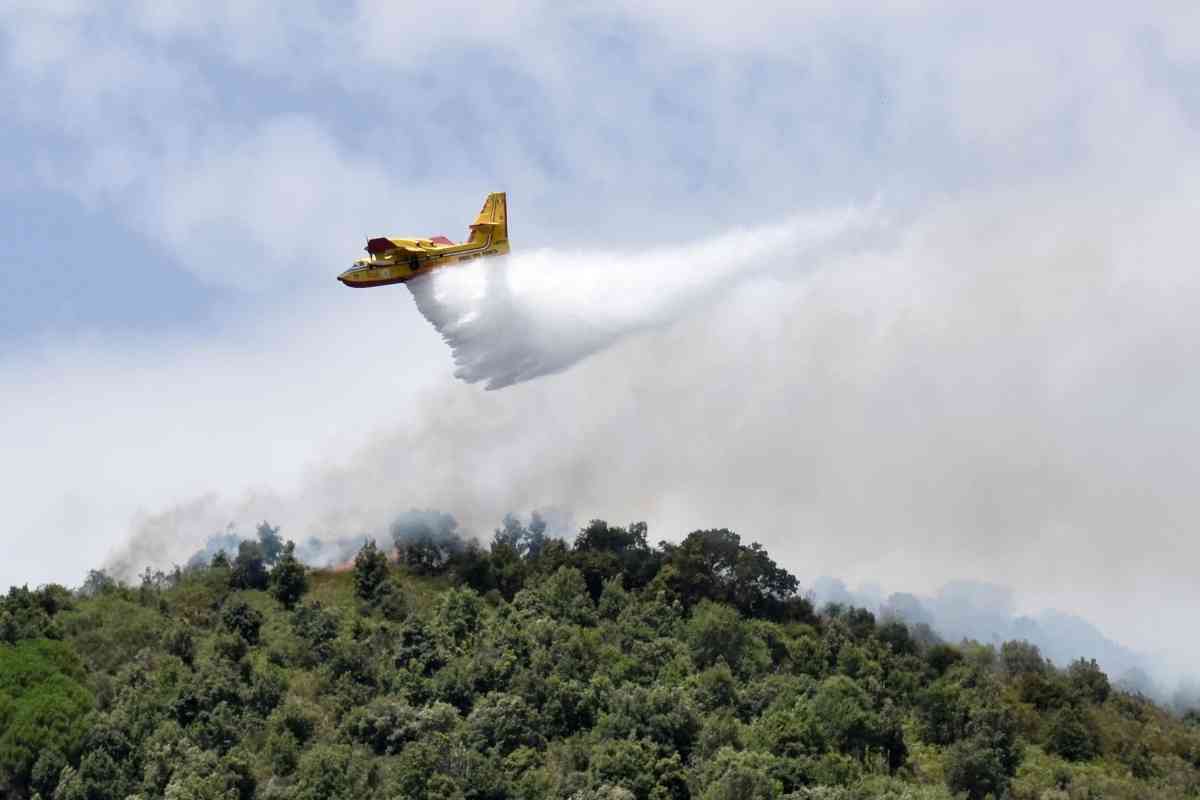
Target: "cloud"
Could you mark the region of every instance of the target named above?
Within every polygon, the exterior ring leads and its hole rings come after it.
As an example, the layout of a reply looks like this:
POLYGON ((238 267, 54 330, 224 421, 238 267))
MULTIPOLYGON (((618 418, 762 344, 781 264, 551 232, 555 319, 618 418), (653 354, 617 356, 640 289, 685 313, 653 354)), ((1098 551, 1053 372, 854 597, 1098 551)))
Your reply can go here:
POLYGON ((218 284, 255 292, 331 280, 337 263, 353 258, 352 243, 361 238, 361 227, 373 200, 388 197, 388 177, 373 165, 343 151, 318 123, 301 116, 280 116, 251 132, 215 130, 201 145, 161 164, 153 190, 137 206, 146 232, 177 253, 192 272, 218 284))

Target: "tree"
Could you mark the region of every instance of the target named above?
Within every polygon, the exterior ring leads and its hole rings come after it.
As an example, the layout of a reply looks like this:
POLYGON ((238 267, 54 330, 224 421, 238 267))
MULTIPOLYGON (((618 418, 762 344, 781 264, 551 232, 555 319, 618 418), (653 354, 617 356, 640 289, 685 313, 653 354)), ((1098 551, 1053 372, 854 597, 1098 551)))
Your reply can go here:
POLYGON ((878 628, 877 637, 889 647, 894 654, 901 655, 915 655, 918 650, 917 644, 910 634, 908 627, 903 621, 896 619, 888 619, 878 628))
POLYGON ((238 545, 238 553, 233 563, 230 578, 230 585, 236 589, 243 589, 264 590, 268 587, 269 577, 266 567, 262 549, 257 542, 243 541, 238 545))
POLYGON ((655 744, 664 752, 677 752, 685 758, 689 756, 701 726, 700 718, 689 696, 682 688, 657 685, 650 687, 627 685, 611 692, 608 699, 608 710, 600 716, 594 732, 602 738, 634 740, 646 740, 655 744))
POLYGON ((1098 756, 1098 741, 1090 721, 1081 709, 1070 705, 1061 709, 1052 717, 1046 743, 1047 749, 1069 761, 1085 761, 1098 756))
POLYGON ((703 791, 698 795, 701 800, 774 800, 782 795, 783 784, 772 775, 777 760, 767 753, 748 751, 739 752, 727 747, 719 750, 714 759, 704 766, 702 773, 703 791))
POLYGON ((60 587, 51 586, 32 591, 26 586, 11 586, 6 597, 0 598, 0 642, 14 643, 23 639, 49 638, 61 639, 64 633, 54 616, 71 605, 71 596, 60 587))
MULTIPOLYGON (((524 586, 529 571, 529 567, 512 546, 504 542, 492 542, 488 556, 489 566, 487 588, 495 588, 507 600, 511 601, 524 586)), ((471 584, 478 589, 482 587, 471 584)))
POLYGON ((1005 796, 1011 777, 1007 774, 996 750, 988 746, 985 741, 975 738, 969 738, 952 745, 946 752, 944 769, 947 786, 955 793, 964 792, 970 800, 980 800, 1005 796))
POLYGON ((771 619, 783 619, 792 614, 804 615, 806 604, 791 604, 798 590, 798 580, 775 563, 758 542, 745 547, 737 534, 727 529, 697 530, 687 536, 678 546, 664 541, 660 546, 664 552, 666 563, 674 568, 672 588, 686 605, 691 606, 704 599, 726 602, 734 606, 745 615, 771 619))
POLYGON ((538 512, 534 511, 531 515, 531 522, 526 529, 525 544, 525 558, 536 559, 540 556, 548 540, 546 533, 547 524, 538 512))
POLYGON ((648 543, 646 522, 631 523, 627 528, 612 526, 602 520, 593 520, 577 534, 570 562, 582 572, 593 600, 597 600, 602 592, 604 582, 618 574, 622 575, 626 586, 631 589, 641 588, 652 580, 661 566, 661 556, 648 543))
POLYGON ((1047 672, 1051 667, 1042 656, 1038 647, 1024 640, 1015 640, 1002 643, 1000 650, 1000 661, 1005 671, 1009 676, 1018 677, 1028 674, 1039 674, 1047 672))
POLYGON ((918 694, 915 700, 916 714, 921 739, 934 744, 945 745, 952 744, 965 736, 970 714, 965 690, 956 682, 943 678, 934 682, 918 694))
POLYGON ((30 790, 45 797, 52 797, 63 769, 68 763, 65 756, 56 749, 47 749, 42 752, 35 763, 31 773, 30 790))
POLYGON ((226 628, 235 633, 249 645, 256 645, 259 641, 259 631, 263 622, 262 614, 242 600, 237 600, 227 603, 222 613, 222 622, 226 628))
MULTIPOLYGON (((87 717, 94 704, 93 695, 82 685, 85 677, 82 665, 69 644, 44 640, 24 640, 14 645, 0 645, 0 775, 19 788, 28 786, 35 766, 43 754, 54 751, 71 759, 77 756, 87 728, 87 717)), ((39 773, 39 781, 48 782, 48 776, 39 773)))
POLYGON ((458 524, 453 515, 431 510, 418 510, 414 509, 399 516, 392 524, 391 531, 399 561, 416 574, 438 574, 448 566, 452 557, 464 550, 465 544, 456 532, 458 524))
POLYGON ((956 664, 963 660, 963 655, 959 649, 951 645, 943 643, 939 643, 930 647, 925 654, 925 659, 935 676, 940 678, 944 675, 956 664))
POLYGON ((832 748, 862 760, 869 749, 879 744, 882 737, 882 728, 879 717, 870 707, 870 699, 866 692, 856 681, 844 675, 834 675, 822 682, 813 700, 813 711, 823 737, 832 748))
POLYGON ((1069 665, 1067 672, 1068 682, 1074 694, 1079 698, 1088 702, 1099 704, 1105 703, 1112 690, 1108 677, 1099 666, 1095 659, 1086 659, 1080 658, 1069 665))
POLYGON ((519 555, 524 556, 524 544, 527 531, 518 518, 513 513, 505 514, 501 528, 494 529, 492 543, 511 547, 519 555))
POLYGON ((579 625, 592 625, 596 622, 595 608, 588 593, 586 583, 581 573, 575 568, 564 566, 543 581, 537 589, 545 608, 553 619, 579 625))
POLYGON ((477 593, 466 587, 451 589, 444 593, 439 600, 436 611, 436 621, 439 628, 451 641, 460 644, 477 631, 481 623, 483 604, 477 593))
POLYGON ((284 544, 279 534, 279 527, 272 527, 268 522, 264 521, 257 526, 257 532, 258 542, 266 565, 275 565, 283 551, 284 544))
POLYGON ((295 556, 295 545, 290 539, 283 548, 270 576, 270 593, 287 609, 292 609, 308 589, 307 569, 295 556))
POLYGON ((195 654, 195 644, 191 629, 185 624, 174 624, 165 632, 163 643, 167 652, 179 658, 190 667, 193 663, 195 654))
POLYGON ((970 800, 982 800, 989 795, 1000 798, 1004 795, 1021 760, 1021 752, 1017 736, 1017 720, 1011 709, 1005 706, 985 704, 972 710, 965 737, 950 747, 946 752, 945 775, 948 787, 955 792, 965 792, 970 800))
POLYGON ((695 662, 700 668, 706 668, 722 660, 736 670, 740 666, 743 655, 748 645, 749 633, 748 627, 733 608, 705 600, 698 605, 686 625, 685 635, 695 662))
POLYGON ((388 578, 388 565, 386 555, 380 551, 373 540, 367 540, 356 556, 354 563, 354 576, 355 592, 359 599, 370 604, 376 599, 379 589, 388 578))
POLYGON ((467 727, 473 740, 480 749, 493 749, 501 754, 508 754, 521 745, 538 746, 541 742, 537 713, 519 696, 501 692, 494 692, 483 697, 476 704, 467 720, 467 727))
POLYGON ((93 597, 115 591, 118 587, 117 581, 107 574, 106 570, 90 570, 80 590, 80 594, 86 597, 93 597))
POLYGON ((309 663, 318 663, 329 658, 333 650, 333 643, 339 634, 339 619, 335 613, 326 609, 318 602, 312 602, 299 606, 292 614, 292 628, 296 635, 304 644, 302 661, 309 663))

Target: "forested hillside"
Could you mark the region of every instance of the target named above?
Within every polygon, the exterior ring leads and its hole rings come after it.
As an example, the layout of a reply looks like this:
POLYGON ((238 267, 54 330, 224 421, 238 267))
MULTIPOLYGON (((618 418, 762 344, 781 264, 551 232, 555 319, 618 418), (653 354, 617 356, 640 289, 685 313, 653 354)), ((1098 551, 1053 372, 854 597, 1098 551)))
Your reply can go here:
POLYGON ((646 526, 591 523, 570 543, 545 536, 544 525, 508 519, 487 548, 466 542, 434 522, 397 527, 395 550, 367 542, 342 569, 308 570, 269 525, 260 526, 258 539, 169 574, 146 572, 138 586, 124 586, 97 571, 76 592, 57 586, 11 589, 0 608, 0 777, 7 797, 67 800, 286 798, 290 800, 512 798, 759 800, 765 798, 1179 798, 1200 796, 1200 717, 1174 717, 1144 698, 1117 690, 1092 660, 1056 669, 1029 644, 942 643, 931 631, 848 607, 813 608, 794 579, 762 549, 725 530, 696 531, 677 544, 648 542, 646 526))

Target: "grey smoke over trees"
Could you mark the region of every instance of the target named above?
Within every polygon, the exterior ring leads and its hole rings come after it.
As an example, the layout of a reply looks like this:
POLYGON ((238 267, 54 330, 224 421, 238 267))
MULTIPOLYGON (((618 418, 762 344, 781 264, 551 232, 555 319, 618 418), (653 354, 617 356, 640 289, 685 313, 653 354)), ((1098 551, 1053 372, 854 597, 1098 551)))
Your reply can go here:
POLYGON ((1066 668, 1078 659, 1094 659, 1122 688, 1147 694, 1182 711, 1195 706, 1200 698, 1193 676, 1163 676, 1152 656, 1140 653, 1106 636, 1092 620, 1050 608, 1031 614, 1019 613, 1016 593, 1009 587, 977 581, 951 581, 929 596, 920 596, 905 592, 885 593, 877 586, 866 586, 852 591, 843 580, 825 576, 814 581, 811 595, 819 607, 829 604, 867 608, 883 619, 896 618, 910 625, 925 626, 949 643, 971 640, 998 647, 1004 643, 1027 642, 1041 655, 1060 668, 1066 668))
MULTIPOLYGON (((1142 204, 1146 183, 1131 182, 1124 194, 1105 194, 1108 172, 1066 184, 965 196, 902 225, 884 245, 831 253, 810 271, 802 256, 793 271, 764 272, 720 285, 720 291, 657 327, 631 331, 563 371, 488 393, 450 379, 387 410, 393 421, 364 431, 359 449, 318 465, 292 489, 222 496, 163 511, 138 526, 121 556, 134 574, 147 563, 170 566, 231 519, 279 523, 299 547, 370 533, 383 538, 396 515, 407 508, 452 508, 463 530, 488 531, 511 509, 568 507, 581 519, 628 516, 646 520, 665 539, 716 524, 752 534, 808 585, 822 574, 881 583, 925 596, 959 576, 1010 586, 1019 596, 1102 623, 1105 633, 1181 674, 1199 656, 1195 644, 1157 633, 1186 627, 1200 594, 1188 565, 1200 556, 1187 522, 1200 516, 1196 491, 1200 386, 1191 367, 1200 333, 1194 309, 1200 279, 1174 252, 1185 252, 1186 198, 1167 193, 1159 204, 1142 204)), ((363 369, 427 370, 445 367, 410 361, 403 352, 389 362, 375 350, 363 369)))

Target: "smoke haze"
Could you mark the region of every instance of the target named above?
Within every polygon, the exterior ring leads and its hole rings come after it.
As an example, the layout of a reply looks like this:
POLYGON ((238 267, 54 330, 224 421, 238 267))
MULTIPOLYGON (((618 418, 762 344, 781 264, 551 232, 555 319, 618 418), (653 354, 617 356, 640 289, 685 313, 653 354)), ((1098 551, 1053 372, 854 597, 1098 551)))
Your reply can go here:
POLYGON ((271 519, 297 540, 383 532, 396 512, 413 506, 447 509, 470 531, 487 533, 506 512, 559 505, 581 518, 647 519, 654 537, 675 538, 698 527, 728 526, 761 543, 806 581, 824 573, 930 593, 950 578, 978 579, 1012 586, 1021 613, 1051 607, 1086 613, 1110 636, 1183 672, 1194 654, 1179 640, 1164 654, 1159 631, 1186 628, 1189 607, 1200 600, 1189 569, 1198 547, 1180 523, 1200 513, 1194 491, 1196 429, 1192 414, 1200 389, 1187 366, 1200 332, 1190 309, 1199 278, 1175 260, 1146 261, 1146 252, 1095 240, 1119 214, 1147 240, 1173 238, 1177 217, 1154 210, 1048 201, 1033 209, 1022 195, 984 195, 937 211, 899 230, 887 246, 836 251, 812 271, 803 250, 790 255, 793 268, 725 282, 718 296, 644 331, 630 332, 568 371, 492 393, 444 382, 392 411, 403 423, 378 427, 354 456, 310 472, 294 491, 241 497, 192 530, 173 515, 171 536, 191 547, 229 520, 271 519), (1143 624, 1152 612, 1160 628, 1143 624))

